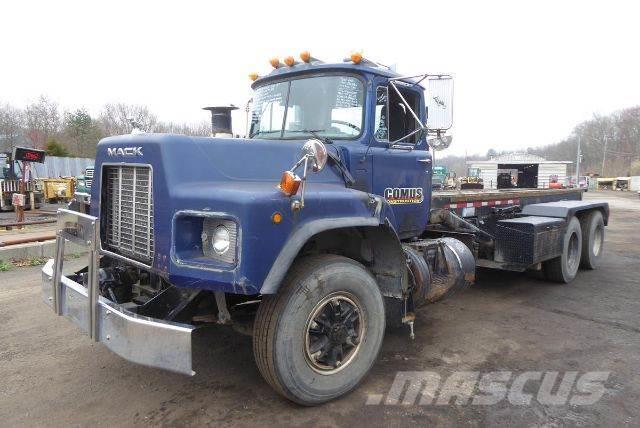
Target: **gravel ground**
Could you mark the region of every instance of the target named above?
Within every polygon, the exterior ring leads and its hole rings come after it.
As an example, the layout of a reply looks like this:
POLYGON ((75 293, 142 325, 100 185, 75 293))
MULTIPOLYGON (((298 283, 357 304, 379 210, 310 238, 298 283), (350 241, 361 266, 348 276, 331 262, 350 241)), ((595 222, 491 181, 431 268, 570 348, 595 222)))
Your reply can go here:
MULTIPOLYGON (((419 309, 415 341, 410 341, 406 330, 387 333, 379 360, 361 386, 348 396, 317 408, 304 408, 290 403, 273 392, 261 378, 253 361, 250 338, 219 326, 202 330, 196 340, 194 377, 187 377, 131 364, 91 341, 66 319, 56 317, 40 299, 40 268, 21 268, 0 274, 0 426, 119 426, 142 425, 184 426, 314 425, 329 426, 408 426, 432 424, 447 426, 527 425, 638 426, 640 422, 640 238, 639 224, 640 204, 637 195, 614 192, 589 192, 585 198, 608 199, 612 212, 606 240, 606 255, 600 270, 581 272, 572 285, 549 284, 534 276, 481 270, 478 284, 449 300, 419 309), (485 372, 508 370, 516 374, 528 371, 609 371, 604 397, 594 405, 585 406, 540 404, 535 398, 530 405, 513 405, 507 399, 489 407, 466 404, 432 405, 366 405, 368 399, 386 395, 398 371, 433 371, 443 378, 459 370, 485 372)), ((540 383, 531 382, 526 390, 535 393, 540 383)))

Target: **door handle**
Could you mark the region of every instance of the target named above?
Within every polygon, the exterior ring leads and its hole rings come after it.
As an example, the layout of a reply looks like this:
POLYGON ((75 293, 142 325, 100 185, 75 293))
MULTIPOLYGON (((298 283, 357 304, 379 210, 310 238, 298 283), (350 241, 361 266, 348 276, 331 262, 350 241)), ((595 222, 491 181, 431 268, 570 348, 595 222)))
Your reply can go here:
POLYGON ((423 159, 417 159, 418 162, 425 163, 431 163, 432 160, 429 158, 425 158, 423 159))

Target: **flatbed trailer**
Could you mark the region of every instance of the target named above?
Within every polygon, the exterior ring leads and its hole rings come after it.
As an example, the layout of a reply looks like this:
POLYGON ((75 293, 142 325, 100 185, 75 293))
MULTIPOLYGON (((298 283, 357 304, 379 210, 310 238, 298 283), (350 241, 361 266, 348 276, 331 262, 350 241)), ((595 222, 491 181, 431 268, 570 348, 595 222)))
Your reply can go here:
POLYGON ((493 207, 525 206, 530 204, 552 202, 563 200, 582 200, 583 189, 508 189, 498 190, 468 189, 467 190, 433 191, 431 208, 441 208, 450 210, 463 217, 473 217, 477 214, 481 215, 492 210, 493 207))

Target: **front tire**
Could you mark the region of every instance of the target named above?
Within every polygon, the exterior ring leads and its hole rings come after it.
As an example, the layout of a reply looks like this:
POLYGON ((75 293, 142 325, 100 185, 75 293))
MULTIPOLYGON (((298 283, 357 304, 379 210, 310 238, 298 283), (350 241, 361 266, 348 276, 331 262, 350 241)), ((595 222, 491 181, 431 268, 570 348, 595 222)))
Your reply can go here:
POLYGON ((385 313, 383 299, 375 279, 362 265, 350 259, 335 255, 319 255, 300 259, 292 268, 277 294, 264 296, 259 308, 254 326, 253 345, 256 362, 263 377, 278 392, 294 402, 305 405, 317 405, 339 397, 353 390, 369 371, 376 359, 382 344, 385 327, 385 313))
POLYGON ((582 248, 582 232, 580 222, 576 217, 572 217, 567 226, 563 240, 563 248, 561 256, 543 263, 543 267, 546 278, 552 281, 563 283, 569 283, 575 278, 580 264, 582 248))

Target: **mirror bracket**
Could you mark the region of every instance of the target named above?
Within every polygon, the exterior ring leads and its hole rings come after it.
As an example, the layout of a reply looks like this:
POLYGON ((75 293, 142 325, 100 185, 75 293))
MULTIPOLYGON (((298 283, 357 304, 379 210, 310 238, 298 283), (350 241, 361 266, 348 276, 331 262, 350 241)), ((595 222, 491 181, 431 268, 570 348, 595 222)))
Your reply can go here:
MULTIPOLYGON (((453 77, 449 74, 434 74, 422 73, 424 74, 395 77, 389 79, 389 83, 398 96, 405 107, 410 112, 417 124, 417 128, 410 133, 394 141, 389 142, 389 146, 393 148, 403 147, 409 144, 399 144, 403 141, 420 132, 426 134, 428 140, 428 135, 436 135, 437 140, 442 143, 437 150, 448 147, 452 139, 442 136, 450 127, 444 128, 436 128, 432 129, 428 127, 428 123, 422 123, 419 117, 400 92, 396 84, 397 81, 403 81, 413 87, 419 84, 425 80, 432 81, 440 81, 447 80, 452 81, 453 77), (417 79, 412 82, 405 82, 412 79, 417 79)), ((436 149, 433 145, 432 148, 436 149)))

